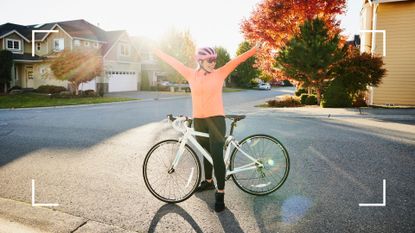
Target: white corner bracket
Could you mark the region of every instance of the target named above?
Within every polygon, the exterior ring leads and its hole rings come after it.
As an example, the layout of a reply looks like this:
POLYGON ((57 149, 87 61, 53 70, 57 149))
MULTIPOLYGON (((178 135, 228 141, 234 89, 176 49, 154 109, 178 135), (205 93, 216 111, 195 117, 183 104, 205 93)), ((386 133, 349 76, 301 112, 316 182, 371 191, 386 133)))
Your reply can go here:
POLYGON ((43 204, 39 203, 35 203, 35 181, 36 180, 32 179, 32 206, 35 207, 39 206, 54 207, 59 205, 60 204, 55 204, 47 203, 43 204))
POLYGON ((385 207, 386 205, 386 179, 383 179, 383 202, 381 203, 359 203, 359 206, 362 207, 385 207))
POLYGON ((38 33, 56 33, 60 31, 57 30, 32 30, 32 57, 36 56, 35 55, 35 34, 38 33))
POLYGON ((360 30, 360 32, 365 32, 378 33, 382 33, 383 35, 383 55, 385 58, 386 54, 386 30, 360 30))

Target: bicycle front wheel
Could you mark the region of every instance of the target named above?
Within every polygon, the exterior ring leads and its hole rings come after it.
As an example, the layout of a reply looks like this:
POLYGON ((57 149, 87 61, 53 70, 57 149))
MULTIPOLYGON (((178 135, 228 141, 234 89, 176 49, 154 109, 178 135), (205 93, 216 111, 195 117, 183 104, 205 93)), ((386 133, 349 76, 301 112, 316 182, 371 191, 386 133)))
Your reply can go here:
POLYGON ((275 191, 282 186, 288 176, 290 165, 288 152, 278 140, 272 136, 259 134, 250 136, 242 140, 239 144, 240 149, 258 161, 258 165, 251 165, 256 167, 246 171, 246 165, 254 162, 236 148, 232 152, 230 164, 230 170, 237 172, 232 175, 234 182, 241 190, 254 195, 266 195, 275 191))
POLYGON ((172 169, 172 165, 180 146, 180 142, 176 140, 166 140, 158 143, 150 149, 145 158, 143 166, 143 175, 145 183, 149 191, 157 198, 162 201, 169 203, 177 203, 188 199, 193 193, 200 181, 201 173, 200 163, 194 151, 187 145, 186 145, 183 153, 175 169, 172 169))

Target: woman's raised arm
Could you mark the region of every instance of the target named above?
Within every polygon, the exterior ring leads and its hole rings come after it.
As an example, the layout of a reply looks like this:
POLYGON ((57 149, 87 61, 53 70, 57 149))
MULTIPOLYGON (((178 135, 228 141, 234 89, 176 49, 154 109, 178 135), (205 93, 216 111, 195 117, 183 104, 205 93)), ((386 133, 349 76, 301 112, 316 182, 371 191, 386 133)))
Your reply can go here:
POLYGON ((254 47, 230 61, 220 68, 217 71, 221 73, 221 76, 225 78, 241 63, 245 61, 252 56, 257 52, 257 46, 254 46, 254 47))
POLYGON ((162 60, 164 61, 172 67, 178 72, 188 81, 192 76, 192 71, 194 70, 186 66, 175 58, 167 54, 156 48, 154 50, 153 48, 153 53, 162 60))

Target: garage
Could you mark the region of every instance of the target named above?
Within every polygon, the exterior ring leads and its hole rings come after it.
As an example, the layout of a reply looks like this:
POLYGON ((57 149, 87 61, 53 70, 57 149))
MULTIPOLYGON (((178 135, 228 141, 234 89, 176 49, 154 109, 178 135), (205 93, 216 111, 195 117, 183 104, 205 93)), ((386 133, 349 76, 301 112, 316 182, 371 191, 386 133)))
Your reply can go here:
POLYGON ((135 71, 108 71, 106 72, 108 79, 109 77, 108 86, 108 91, 111 92, 134 91, 138 91, 137 90, 138 77, 137 79, 138 73, 135 71))

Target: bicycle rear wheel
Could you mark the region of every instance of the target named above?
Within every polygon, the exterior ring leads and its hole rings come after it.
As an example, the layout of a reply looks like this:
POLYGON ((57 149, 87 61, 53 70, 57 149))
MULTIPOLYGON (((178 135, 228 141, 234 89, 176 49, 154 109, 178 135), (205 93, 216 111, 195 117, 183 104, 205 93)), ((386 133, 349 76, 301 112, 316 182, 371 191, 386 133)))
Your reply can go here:
MULTIPOLYGON (((258 165, 256 169, 242 171, 234 174, 232 176, 235 183, 241 190, 254 195, 266 195, 275 191, 282 186, 287 178, 289 172, 290 164, 288 152, 280 142, 273 136, 259 134, 250 136, 242 140, 239 144, 241 150, 248 154, 262 164, 262 168, 258 165)), ((236 147, 232 153, 230 163, 230 170, 239 169, 237 168, 248 164, 253 162, 240 151, 236 147)))
POLYGON ((143 166, 143 175, 145 183, 149 191, 159 200, 169 203, 177 203, 188 199, 193 193, 200 181, 201 173, 201 168, 200 163, 194 151, 187 145, 185 145, 185 149, 176 168, 171 171, 171 166, 176 156, 177 151, 179 150, 180 142, 176 140, 165 140, 154 145, 146 155, 143 166))

